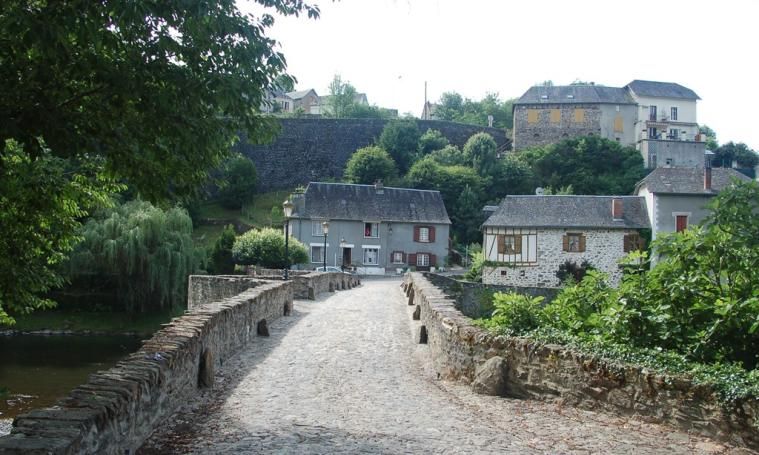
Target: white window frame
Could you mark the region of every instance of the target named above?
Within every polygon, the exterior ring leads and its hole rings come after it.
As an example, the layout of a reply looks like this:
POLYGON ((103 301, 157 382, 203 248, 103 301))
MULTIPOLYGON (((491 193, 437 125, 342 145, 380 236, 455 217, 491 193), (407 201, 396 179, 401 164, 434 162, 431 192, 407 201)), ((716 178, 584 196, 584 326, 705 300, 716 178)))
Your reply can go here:
POLYGON ((670 116, 670 120, 675 121, 679 120, 678 119, 678 108, 676 107, 671 107, 670 116))
POLYGON ((426 227, 419 227, 419 242, 424 243, 429 243, 430 241, 430 228, 425 226, 426 227))
POLYGON ((323 227, 322 226, 323 220, 312 220, 311 223, 312 223, 311 228, 312 226, 311 234, 312 236, 317 237, 324 237, 323 227))
POLYGON ((404 256, 404 252, 400 251, 394 251, 392 254, 392 263, 395 264, 403 264, 404 262, 403 258, 404 256), (396 258, 399 257, 399 259, 396 258))
POLYGON ((430 266, 430 254, 426 253, 417 253, 416 260, 416 265, 419 267, 426 267, 430 266))
POLYGON ((364 238, 380 238, 380 223, 376 222, 364 222, 364 238), (366 233, 366 225, 371 225, 370 230, 370 234, 374 233, 375 226, 376 228, 376 235, 371 235, 367 236, 366 233))
POLYGON ((311 244, 310 249, 311 247, 310 254, 311 263, 322 264, 324 263, 324 255, 325 251, 324 246, 323 244, 317 245, 311 244), (320 257, 315 260, 314 259, 315 248, 321 251, 320 257))
POLYGON ((379 265, 379 257, 380 247, 370 247, 364 246, 362 254, 362 261, 363 265, 372 265, 374 266, 379 265), (367 261, 368 257, 367 255, 370 251, 374 253, 374 262, 367 261))

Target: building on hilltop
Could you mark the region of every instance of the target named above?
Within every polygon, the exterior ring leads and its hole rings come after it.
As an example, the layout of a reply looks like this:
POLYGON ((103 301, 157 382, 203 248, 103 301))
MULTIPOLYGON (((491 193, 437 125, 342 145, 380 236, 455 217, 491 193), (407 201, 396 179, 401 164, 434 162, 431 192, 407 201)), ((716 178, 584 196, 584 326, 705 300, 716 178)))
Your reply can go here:
POLYGON ((705 148, 705 138, 699 134, 696 103, 700 99, 693 90, 676 83, 635 80, 621 88, 600 86, 592 83, 563 86, 532 86, 514 105, 514 119, 513 142, 515 150, 551 144, 568 138, 587 135, 597 135, 610 140, 615 140, 626 146, 634 146, 640 151, 647 169, 661 166, 678 167, 701 167, 705 148))
POLYGON ((691 225, 700 223, 709 215, 705 207, 715 195, 729 187, 734 180, 747 181, 752 179, 737 171, 729 168, 710 168, 707 161, 707 166, 688 168, 684 167, 662 168, 657 168, 636 185, 635 194, 646 199, 646 205, 651 225, 653 239, 663 233, 679 232, 691 225))
POLYGON ((483 224, 483 252, 488 265, 483 266, 482 283, 487 284, 528 287, 559 287, 562 283, 557 274, 561 266, 568 263, 581 266, 585 263, 607 274, 614 285, 618 284, 622 276, 617 262, 629 252, 643 247, 643 242, 638 230, 650 228, 645 198, 636 196, 613 196, 537 195, 533 196, 506 196, 483 224))
POLYGON ((381 274, 413 266, 418 270, 428 270, 445 265, 449 249, 449 228, 451 223, 439 191, 384 187, 381 183, 367 185, 310 182, 304 193, 293 197, 294 209, 290 223, 290 234, 307 246, 311 262, 306 268, 318 268, 324 263, 325 257, 323 222, 327 221, 329 225, 326 241, 326 265, 353 269, 362 274, 381 274))
POLYGON ((307 89, 298 91, 288 92, 287 96, 293 100, 290 110, 285 112, 293 113, 300 108, 306 114, 310 113, 314 106, 318 105, 320 98, 314 89, 307 89))

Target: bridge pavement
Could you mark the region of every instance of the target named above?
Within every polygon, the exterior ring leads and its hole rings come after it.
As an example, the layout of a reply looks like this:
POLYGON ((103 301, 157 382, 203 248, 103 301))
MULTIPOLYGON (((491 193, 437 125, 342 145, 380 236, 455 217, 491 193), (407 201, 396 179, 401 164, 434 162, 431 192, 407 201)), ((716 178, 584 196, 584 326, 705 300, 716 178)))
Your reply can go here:
POLYGON ((199 392, 196 402, 189 403, 147 441, 139 453, 292 453, 297 454, 420 453, 636 453, 733 453, 728 446, 666 427, 547 403, 480 396, 471 393, 468 387, 436 380, 424 345, 415 345, 411 333, 410 311, 401 295, 399 279, 368 279, 353 290, 323 295, 316 301, 295 301, 293 316, 281 318, 269 325, 270 338, 261 338, 225 364, 217 374, 215 388, 199 392))

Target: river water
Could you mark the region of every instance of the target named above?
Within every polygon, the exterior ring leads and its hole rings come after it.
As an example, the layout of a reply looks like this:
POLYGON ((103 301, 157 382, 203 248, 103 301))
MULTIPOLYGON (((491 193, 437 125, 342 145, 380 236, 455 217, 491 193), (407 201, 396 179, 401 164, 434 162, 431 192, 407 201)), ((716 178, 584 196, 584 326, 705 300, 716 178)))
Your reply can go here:
POLYGON ((136 351, 141 346, 140 337, 114 335, 104 336, 78 336, 72 335, 56 336, 18 335, 16 336, 0 336, 0 421, 8 419, 32 409, 52 405, 59 398, 66 396, 71 389, 85 382, 91 373, 109 368, 128 354, 136 351), (7 389, 3 397, 3 389, 7 389))

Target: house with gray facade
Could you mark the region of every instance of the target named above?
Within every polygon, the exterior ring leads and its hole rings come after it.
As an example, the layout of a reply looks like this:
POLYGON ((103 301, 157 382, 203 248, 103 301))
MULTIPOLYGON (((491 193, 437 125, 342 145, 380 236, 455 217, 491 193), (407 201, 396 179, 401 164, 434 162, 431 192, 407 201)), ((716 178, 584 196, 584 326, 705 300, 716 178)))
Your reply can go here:
POLYGON ((707 217, 708 213, 706 206, 711 199, 720 192, 728 188, 735 179, 742 181, 750 181, 749 177, 731 168, 712 168, 708 166, 699 168, 685 167, 657 168, 636 185, 635 194, 645 199, 649 218, 651 222, 652 239, 663 233, 679 232, 694 224, 699 224, 707 217))
POLYGON ((483 252, 488 265, 483 267, 482 280, 483 284, 529 287, 558 287, 562 284, 556 273, 563 264, 572 263, 580 267, 585 261, 596 269, 607 274, 612 284, 617 285, 622 277, 618 261, 631 251, 642 248, 643 242, 639 230, 650 228, 645 198, 637 196, 587 196, 561 195, 537 196, 506 196, 483 224, 483 252))
POLYGON ((335 266, 355 270, 361 274, 376 274, 395 273, 396 269, 413 268, 417 270, 429 270, 443 266, 449 253, 449 229, 451 223, 439 191, 386 187, 380 183, 368 185, 310 182, 303 194, 293 195, 294 210, 289 223, 290 234, 308 247, 310 262, 304 267, 312 269, 322 266, 326 258, 326 266, 335 266), (328 222, 328 232, 325 237, 323 226, 324 221, 328 222))

